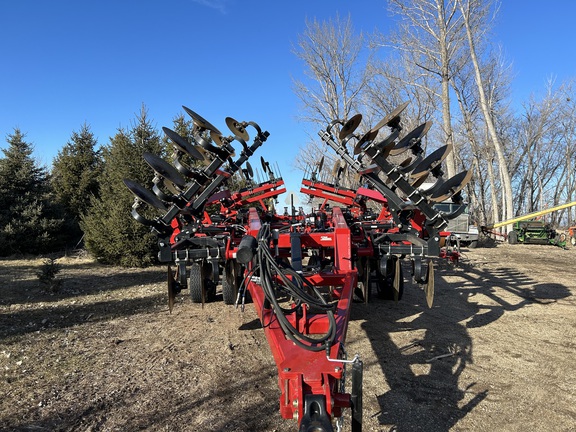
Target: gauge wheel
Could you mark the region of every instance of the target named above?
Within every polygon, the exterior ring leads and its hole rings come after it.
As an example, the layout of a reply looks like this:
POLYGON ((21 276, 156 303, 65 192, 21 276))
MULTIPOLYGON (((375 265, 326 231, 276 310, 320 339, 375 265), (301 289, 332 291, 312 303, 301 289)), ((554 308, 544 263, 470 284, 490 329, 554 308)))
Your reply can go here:
POLYGON ((189 286, 190 294, 192 302, 197 303, 203 303, 203 297, 205 277, 204 267, 201 263, 195 262, 191 265, 189 281, 189 286))
POLYGON ((224 271, 222 277, 222 290, 223 300, 225 304, 230 305, 234 304, 236 301, 238 291, 238 287, 236 273, 237 273, 236 266, 234 260, 227 260, 224 267, 224 271))

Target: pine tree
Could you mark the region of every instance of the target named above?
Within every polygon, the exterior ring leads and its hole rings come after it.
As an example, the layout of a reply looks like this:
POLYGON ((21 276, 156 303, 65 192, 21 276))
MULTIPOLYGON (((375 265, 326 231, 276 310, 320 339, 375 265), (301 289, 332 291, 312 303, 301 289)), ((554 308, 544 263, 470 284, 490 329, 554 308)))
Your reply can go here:
POLYGON ((102 159, 100 154, 96 149, 97 141, 87 124, 83 124, 79 132, 73 132, 70 140, 58 153, 53 162, 51 183, 57 199, 63 206, 67 214, 70 238, 76 244, 80 239, 82 235, 79 224, 81 214, 85 214, 90 205, 91 196, 98 196, 98 179, 102 171, 102 159))
POLYGON ((104 168, 100 178, 100 196, 91 198, 91 208, 82 216, 81 225, 85 235, 85 244, 88 250, 103 263, 131 266, 144 266, 153 263, 157 252, 156 238, 147 227, 137 222, 131 217, 130 212, 134 197, 124 184, 122 179, 127 178, 137 182, 146 187, 150 185, 154 173, 142 157, 144 151, 163 156, 163 147, 158 133, 152 125, 143 106, 130 131, 120 129, 107 146, 102 149, 104 168))
POLYGON ((32 156, 33 146, 24 140, 25 136, 17 127, 13 133, 7 136, 8 148, 2 150, 5 157, 0 160, 0 245, 1 243, 0 255, 5 256, 17 253, 25 253, 38 254, 57 250, 63 246, 62 237, 63 218, 59 207, 54 204, 46 169, 37 165, 32 156))

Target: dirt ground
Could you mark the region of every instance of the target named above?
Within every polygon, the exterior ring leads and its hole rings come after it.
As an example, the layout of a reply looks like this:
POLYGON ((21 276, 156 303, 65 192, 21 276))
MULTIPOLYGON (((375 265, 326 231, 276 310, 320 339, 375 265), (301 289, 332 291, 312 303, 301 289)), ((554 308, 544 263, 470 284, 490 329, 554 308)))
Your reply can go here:
MULTIPOLYGON (((172 315, 168 313, 165 289, 165 268, 128 269, 100 266, 87 258, 59 258, 61 287, 54 295, 42 289, 35 275, 42 260, 0 260, 0 429, 22 431, 296 431, 296 421, 283 420, 279 415, 276 370, 266 339, 250 303, 244 313, 219 301, 202 306, 191 302, 186 295, 179 296, 172 315)), ((368 305, 354 303, 346 346, 349 355, 359 354, 364 363, 364 431, 575 431, 576 423, 576 249, 564 250, 553 246, 501 244, 495 247, 466 250, 458 267, 438 261, 436 271, 436 296, 432 310, 427 308, 423 291, 408 282, 402 302, 396 303, 377 299, 368 305)))

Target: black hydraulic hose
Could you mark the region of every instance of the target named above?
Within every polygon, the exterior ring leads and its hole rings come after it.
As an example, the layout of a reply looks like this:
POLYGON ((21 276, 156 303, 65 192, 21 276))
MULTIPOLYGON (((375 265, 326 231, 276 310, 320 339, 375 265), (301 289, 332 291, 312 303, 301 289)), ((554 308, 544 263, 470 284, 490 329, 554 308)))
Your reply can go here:
POLYGON ((280 326, 288 338, 303 349, 314 351, 320 351, 329 348, 333 343, 336 337, 336 323, 333 306, 328 304, 318 290, 303 277, 293 269, 289 267, 280 267, 272 255, 269 248, 270 226, 266 224, 261 227, 258 236, 258 246, 256 254, 256 265, 260 270, 260 284, 267 299, 270 303, 280 326), (287 314, 296 313, 296 309, 285 309, 280 306, 277 296, 277 292, 280 287, 295 300, 297 305, 306 303, 312 308, 320 309, 326 313, 329 321, 329 328, 326 334, 318 338, 312 338, 299 331, 288 321, 287 314), (317 295, 313 296, 305 291, 305 285, 317 295), (282 284, 275 283, 275 274, 279 277, 282 284))

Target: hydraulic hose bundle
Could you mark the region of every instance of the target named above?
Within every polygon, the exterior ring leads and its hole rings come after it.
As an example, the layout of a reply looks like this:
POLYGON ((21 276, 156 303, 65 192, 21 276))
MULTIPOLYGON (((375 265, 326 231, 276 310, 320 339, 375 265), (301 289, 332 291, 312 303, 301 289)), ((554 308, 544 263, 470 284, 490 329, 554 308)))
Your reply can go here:
MULTIPOLYGON (((325 300, 321 292, 304 277, 290 266, 272 255, 270 244, 272 236, 269 224, 264 224, 259 231, 257 239, 249 240, 239 247, 239 254, 245 259, 253 254, 246 252, 243 246, 252 248, 257 242, 257 248, 254 254, 254 262, 253 275, 259 275, 260 284, 267 300, 274 311, 278 323, 288 338, 301 348, 312 351, 319 351, 329 349, 336 339, 336 321, 334 315, 334 307, 325 300), (326 313, 329 323, 328 332, 322 336, 312 338, 301 332, 288 319, 288 315, 302 313, 302 308, 307 308, 311 311, 326 313), (289 296, 294 303, 292 308, 281 307, 280 298, 289 296)), ((264 327, 271 323, 263 323, 264 327)))

